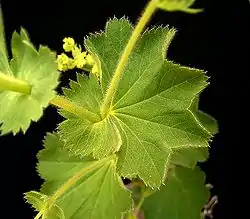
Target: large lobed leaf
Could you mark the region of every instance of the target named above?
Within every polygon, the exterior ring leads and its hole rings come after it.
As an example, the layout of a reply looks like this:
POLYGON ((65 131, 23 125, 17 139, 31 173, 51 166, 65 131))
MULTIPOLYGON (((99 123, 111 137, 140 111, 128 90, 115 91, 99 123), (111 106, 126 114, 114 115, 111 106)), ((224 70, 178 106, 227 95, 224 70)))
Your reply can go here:
POLYGON ((150 196, 146 198, 142 207, 146 219, 163 219, 167 218, 172 219, 201 219, 201 211, 203 207, 207 201, 209 197, 209 192, 205 185, 205 176, 203 172, 197 168, 193 169, 182 167, 177 166, 169 172, 168 176, 166 180, 166 185, 162 186, 160 190, 155 192, 150 196))
MULTIPOLYGON (((164 182, 165 174, 173 154, 177 151, 199 148, 206 148, 212 136, 212 132, 208 128, 198 117, 197 110, 193 106, 199 94, 207 85, 207 78, 202 70, 181 66, 165 59, 167 49, 176 31, 167 27, 161 27, 145 31, 130 57, 119 84, 119 88, 116 92, 111 110, 108 116, 101 121, 96 123, 89 122, 85 119, 68 113, 62 112, 66 120, 59 127, 59 134, 65 145, 71 152, 82 156, 91 155, 99 159, 118 151, 118 171, 123 176, 131 178, 139 176, 148 185, 152 187, 159 187, 164 182)), ((90 36, 85 42, 86 47, 100 62, 101 78, 100 82, 93 76, 88 80, 80 75, 77 83, 71 83, 71 91, 65 90, 66 97, 76 104, 84 107, 90 111, 100 115, 100 108, 118 62, 133 29, 130 23, 125 18, 111 20, 106 24, 105 32, 90 36)), ((174 161, 185 166, 193 166, 198 161, 207 158, 204 154, 191 153, 185 161, 180 157, 174 161)))
MULTIPOLYGON (((68 151, 62 147, 62 142, 58 139, 57 135, 48 134, 44 143, 45 149, 41 150, 38 155, 39 161, 37 168, 40 175, 45 181, 45 182, 41 189, 42 195, 38 196, 36 192, 26 193, 26 199, 39 211, 45 206, 40 203, 44 203, 44 197, 51 198, 55 192, 59 190, 68 180, 72 178, 76 179, 69 189, 63 192, 53 205, 53 210, 48 213, 53 214, 60 212, 57 209, 62 209, 65 219, 80 219, 84 218, 93 219, 104 219, 108 218, 113 219, 120 219, 122 214, 130 210, 132 206, 132 199, 129 191, 124 186, 121 179, 116 172, 116 157, 112 156, 101 162, 88 158, 81 159, 74 156, 69 156, 68 151), (95 167, 88 170, 93 164, 95 167), (42 200, 37 199, 41 196, 42 200)), ((54 217, 49 217, 48 215, 47 219, 54 219, 54 217)))
POLYGON ((25 30, 21 28, 21 34, 14 32, 11 44, 13 57, 9 66, 6 51, 2 50, 5 46, 3 40, 3 30, 1 30, 0 43, 1 48, 0 56, 0 69, 3 73, 29 83, 32 87, 31 94, 29 95, 8 91, 4 91, 0 93, 0 131, 4 134, 11 132, 15 134, 21 130, 25 133, 32 121, 38 121, 43 114, 43 109, 48 106, 50 100, 56 95, 54 90, 58 84, 59 74, 57 70, 56 55, 48 47, 40 46, 38 52, 31 43, 25 30))

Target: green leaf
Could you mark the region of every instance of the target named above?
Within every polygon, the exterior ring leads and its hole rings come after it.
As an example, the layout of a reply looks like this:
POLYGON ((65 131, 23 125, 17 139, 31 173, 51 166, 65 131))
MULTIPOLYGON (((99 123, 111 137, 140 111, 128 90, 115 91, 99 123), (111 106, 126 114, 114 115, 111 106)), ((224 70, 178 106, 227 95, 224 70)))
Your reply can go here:
POLYGON ((208 148, 187 148, 183 149, 184 148, 175 150, 171 158, 171 163, 173 164, 182 166, 190 168, 195 168, 197 164, 197 162, 204 162, 208 159, 209 155, 209 153, 208 148))
POLYGON ((176 167, 169 172, 168 177, 166 181, 166 185, 161 187, 159 191, 157 191, 147 198, 144 202, 142 209, 144 210, 145 218, 150 219, 165 219, 166 217, 172 219, 201 219, 201 211, 203 207, 206 203, 209 197, 209 192, 205 185, 205 177, 204 173, 197 168, 196 169, 192 169, 181 167, 176 167))
MULTIPOLYGON (((207 160, 209 156, 208 148, 181 148, 176 150, 171 159, 171 163, 178 165, 181 165, 186 167, 193 168, 196 166, 197 162, 203 162, 207 160)), ((209 132, 214 135, 218 132, 218 125, 215 119, 209 115, 199 110, 198 105, 199 101, 197 97, 193 102, 190 108, 191 108, 193 113, 196 117, 197 121, 199 122, 201 126, 209 132)))
POLYGON ((38 52, 31 43, 25 30, 21 29, 20 35, 15 32, 12 38, 12 48, 13 58, 10 64, 12 75, 17 79, 28 82, 32 87, 31 94, 29 95, 8 91, 0 92, 0 123, 2 123, 0 129, 3 135, 11 131, 15 134, 21 130, 25 133, 32 121, 38 121, 43 114, 43 109, 48 106, 50 100, 56 95, 54 90, 58 84, 59 74, 57 71, 56 55, 48 47, 40 46, 38 52))
POLYGON ((47 196, 41 193, 34 191, 29 192, 25 193, 25 197, 26 201, 32 205, 32 207, 38 211, 41 211, 43 208, 47 198, 47 196))
POLYGON ((46 138, 45 144, 45 148, 38 153, 39 163, 37 168, 41 177, 46 180, 42 188, 41 192, 53 199, 55 193, 63 190, 62 194, 56 199, 55 204, 59 206, 64 212, 65 218, 70 219, 80 219, 84 218, 95 219, 120 219, 122 214, 131 209, 132 201, 130 192, 124 187, 121 179, 116 172, 116 157, 112 156, 99 161, 96 161, 90 158, 80 158, 68 155, 68 151, 64 149, 62 143, 56 135, 49 134, 46 138), (74 181, 66 191, 62 189, 74 178, 74 181))
MULTIPOLYGON (((164 60, 166 51, 173 36, 174 31, 167 28, 157 28, 144 33, 135 50, 132 54, 120 82, 119 88, 114 99, 114 104, 112 112, 109 118, 115 121, 120 131, 122 138, 122 145, 119 154, 118 166, 121 173, 127 177, 134 177, 137 175, 145 181, 145 183, 158 188, 164 179, 165 169, 173 150, 177 148, 206 147, 210 134, 198 124, 194 115, 189 109, 189 107, 196 96, 207 84, 206 77, 202 71, 180 66, 168 61, 164 60)), ((122 21, 118 27, 117 21, 113 21, 107 25, 112 29, 117 28, 115 37, 107 39, 108 33, 94 36, 86 41, 87 48, 91 50, 101 61, 103 76, 113 71, 113 67, 109 68, 109 63, 114 62, 119 59, 120 54, 110 53, 119 40, 124 49, 127 40, 123 40, 125 33, 119 34, 123 37, 118 38, 118 30, 124 30, 122 21), (100 43, 106 41, 110 44, 103 47, 100 43)), ((122 47, 118 43, 118 48, 122 47)))
POLYGON ((106 23, 105 29, 105 33, 91 34, 89 38, 85 41, 85 45, 88 50, 100 61, 101 69, 101 87, 103 91, 106 91, 108 87, 113 76, 113 74, 116 68, 123 51, 131 35, 133 28, 134 27, 130 24, 126 18, 119 19, 115 18, 110 20, 106 23), (104 59, 101 58, 104 57, 104 59), (116 59, 113 58, 116 57, 116 59))
POLYGON ((209 132, 214 135, 218 133, 218 124, 216 120, 211 116, 204 112, 198 109, 199 101, 198 97, 196 98, 195 98, 190 108, 192 108, 191 109, 195 115, 197 119, 200 124, 201 125, 209 132))
POLYGON ((54 204, 49 208, 47 207, 46 209, 46 201, 48 200, 48 196, 45 195, 41 193, 34 191, 29 192, 25 193, 25 198, 27 202, 31 204, 34 209, 40 212, 41 212, 42 215, 44 215, 43 219, 65 219, 64 213, 60 207, 54 204))
MULTIPOLYGON (((99 82, 95 76, 90 75, 89 81, 86 76, 78 75, 78 84, 72 81, 70 82, 71 90, 64 89, 65 96, 70 99, 70 101, 77 105, 81 106, 90 111, 99 115, 102 102, 105 92, 108 87, 113 75, 112 75, 117 65, 118 59, 114 60, 114 57, 119 57, 123 51, 124 47, 130 36, 132 31, 132 25, 125 19, 119 20, 115 19, 109 21, 106 26, 105 38, 102 33, 99 38, 92 35, 91 39, 95 39, 95 44, 102 48, 106 48, 103 51, 106 58, 105 63, 101 63, 102 67, 100 73, 101 83, 100 87, 99 82), (103 70, 106 74, 101 74, 103 70)), ((60 137, 65 141, 65 147, 72 151, 73 154, 85 156, 92 154, 93 157, 100 159, 110 154, 118 151, 121 145, 121 137, 119 132, 112 119, 108 117, 96 124, 91 123, 87 120, 68 113, 62 110, 61 115, 68 119, 59 125, 59 131, 60 137)), ((91 51, 95 58, 95 52, 91 51)), ((93 42, 87 41, 91 44, 93 42)))
MULTIPOLYGON (((62 110, 61 115, 68 119, 59 125, 59 133, 61 137, 65 142, 65 147, 71 150, 76 155, 80 155, 85 156, 90 154, 95 158, 100 159, 108 155, 118 151, 121 145, 121 137, 119 131, 114 123, 114 121, 108 118, 96 123, 89 122, 86 118, 82 117, 82 118, 62 110)), ((70 82, 71 90, 67 89, 64 89, 64 94, 70 101, 76 105, 82 106, 86 109, 92 112, 100 115, 101 100, 103 99, 103 94, 100 88, 97 78, 93 75, 88 76, 77 74, 78 84, 72 81, 70 82)))
POLYGON ((170 11, 182 11, 188 13, 198 13, 203 11, 203 9, 194 9, 189 7, 196 1, 194 0, 159 0, 159 2, 158 7, 163 10, 170 11))
POLYGON ((6 46, 5 40, 4 27, 4 23, 2 13, 1 6, 0 9, 0 71, 4 72, 9 75, 10 73, 11 75, 11 71, 9 66, 8 57, 6 46))
MULTIPOLYGON (((207 78, 203 71, 181 66, 165 59, 166 52, 176 30, 165 27, 160 27, 145 32, 140 39, 135 49, 130 56, 129 61, 120 80, 119 87, 115 95, 112 108, 108 116, 98 123, 90 123, 79 117, 64 113, 66 120, 59 127, 59 135, 72 154, 91 155, 91 150, 95 150, 92 155, 96 157, 103 157, 118 150, 118 171, 123 177, 133 178, 138 176, 148 185, 152 187, 160 187, 164 179, 172 156, 176 149, 182 149, 207 147, 212 135, 198 120, 192 110, 191 106, 196 97, 207 85, 207 78)), ((71 83, 72 91, 66 90, 65 94, 71 101, 86 108, 86 109, 99 115, 103 100, 122 52, 131 34, 131 24, 124 18, 120 20, 114 19, 107 23, 105 32, 95 35, 91 35, 85 42, 87 49, 99 59, 102 72, 102 78, 100 82, 94 77, 79 83, 71 83)))

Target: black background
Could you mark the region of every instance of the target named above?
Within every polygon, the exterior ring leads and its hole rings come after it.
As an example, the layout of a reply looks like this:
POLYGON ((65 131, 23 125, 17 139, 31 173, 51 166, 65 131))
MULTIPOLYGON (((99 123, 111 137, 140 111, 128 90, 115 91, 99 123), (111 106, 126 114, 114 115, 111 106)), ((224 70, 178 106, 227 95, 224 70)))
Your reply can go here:
MULTIPOLYGON (((241 95, 247 91, 243 85, 244 78, 247 73, 245 66, 244 53, 248 53, 246 41, 249 28, 249 1, 245 0, 230 1, 208 0, 197 0, 196 6, 205 8, 205 12, 195 15, 191 15, 178 12, 174 13, 169 13, 158 11, 153 18, 150 25, 168 24, 177 28, 178 32, 170 47, 168 58, 183 65, 204 69, 210 77, 210 86, 202 93, 200 107, 204 111, 212 115, 218 120, 220 131, 216 136, 211 146, 209 160, 201 166, 207 175, 207 181, 215 186, 211 193, 219 195, 219 204, 215 207, 214 219, 223 219, 234 212, 233 206, 242 201, 231 198, 233 194, 240 189, 231 183, 235 175, 235 171, 239 171, 236 160, 238 153, 235 147, 241 147, 241 152, 245 150, 236 133, 242 128, 239 124, 241 113, 241 95)), ((126 15, 134 24, 147 1, 139 0, 114 1, 110 0, 100 1, 86 1, 82 0, 54 1, 3 0, 2 5, 7 43, 9 44, 13 31, 23 26, 29 33, 32 41, 35 45, 43 44, 60 53, 62 49, 62 39, 66 36, 72 36, 77 42, 82 43, 84 38, 88 33, 103 30, 106 20, 114 15, 119 18, 126 15)), ((41 144, 45 134, 54 130, 62 118, 57 115, 55 108, 49 107, 45 110, 44 115, 38 123, 33 123, 25 135, 19 134, 15 137, 8 135, 0 138, 1 152, 1 187, 3 194, 1 209, 1 213, 7 214, 9 218, 31 218, 34 214, 32 209, 23 201, 22 193, 32 190, 38 190, 42 182, 35 172, 36 154, 41 148, 41 144)), ((69 78, 75 79, 73 74, 64 74, 62 84, 66 86, 69 78)), ((240 213, 245 213, 242 209, 233 218, 241 218, 240 213)))

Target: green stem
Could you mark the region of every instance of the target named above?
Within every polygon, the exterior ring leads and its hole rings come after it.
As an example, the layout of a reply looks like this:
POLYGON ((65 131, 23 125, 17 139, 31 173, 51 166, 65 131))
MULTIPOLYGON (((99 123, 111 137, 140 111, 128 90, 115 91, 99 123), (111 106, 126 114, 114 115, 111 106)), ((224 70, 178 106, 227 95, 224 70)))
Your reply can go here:
POLYGON ((82 117, 90 121, 91 122, 95 123, 101 121, 101 118, 97 115, 96 114, 91 112, 80 106, 78 106, 75 104, 74 104, 65 98, 61 96, 57 96, 49 102, 52 104, 63 109, 80 117, 82 117))
POLYGON ((141 207, 144 202, 145 198, 145 196, 143 193, 142 196, 138 204, 136 209, 137 213, 140 211, 141 207))
POLYGON ((129 56, 134 48, 139 37, 141 33, 157 8, 158 0, 151 0, 147 6, 146 6, 145 10, 136 26, 124 51, 122 55, 111 82, 110 86, 107 91, 103 104, 102 109, 102 117, 105 118, 109 112, 116 91, 125 66, 127 64, 129 56))
POLYGON ((33 88, 27 82, 17 79, 12 76, 8 75, 5 74, 0 71, 0 91, 12 91, 24 94, 28 94, 28 96, 31 92, 31 88, 33 88))
POLYGON ((137 218, 138 213, 139 215, 140 209, 145 199, 145 197, 143 193, 142 195, 137 206, 136 206, 135 210, 127 214, 126 219, 137 219, 137 218))

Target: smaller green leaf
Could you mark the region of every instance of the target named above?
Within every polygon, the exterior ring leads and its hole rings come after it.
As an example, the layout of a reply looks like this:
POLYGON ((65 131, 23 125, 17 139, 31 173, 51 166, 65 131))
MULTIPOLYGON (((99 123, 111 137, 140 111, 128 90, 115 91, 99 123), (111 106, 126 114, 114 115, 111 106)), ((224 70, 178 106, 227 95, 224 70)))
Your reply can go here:
MULTIPOLYGON (((28 83, 31 87, 31 94, 26 94, 10 91, 4 91, 0 93, 0 129, 2 135, 11 132, 15 134, 21 130, 25 133, 32 121, 38 121, 43 114, 43 109, 48 106, 49 102, 54 98, 55 94, 54 89, 58 86, 59 72, 57 71, 56 54, 46 47, 40 46, 38 52, 30 41, 28 35, 24 29, 22 29, 20 34, 14 32, 12 39, 12 51, 13 57, 10 63, 11 73, 14 78, 28 83)), ((1 72, 4 74, 8 75, 8 72, 1 72)))
POLYGON ((194 0, 159 0, 158 8, 163 9, 161 10, 172 11, 182 11, 188 13, 198 13, 203 11, 203 9, 194 9, 189 7, 196 1, 194 0))
POLYGON ((43 216, 42 219, 66 219, 62 210, 58 205, 54 204, 52 206, 48 207, 47 205, 49 198, 49 197, 41 193, 35 191, 31 191, 26 193, 25 194, 25 198, 28 203, 31 204, 34 209, 39 212, 39 215, 43 216))
POLYGON ((199 109, 199 100, 198 95, 193 101, 191 107, 190 105, 190 109, 196 117, 200 124, 201 125, 209 132, 213 135, 217 134, 219 130, 218 124, 216 120, 210 115, 200 110, 199 109))
POLYGON ((209 156, 208 148, 184 148, 186 149, 181 148, 176 150, 175 150, 171 158, 171 163, 173 164, 182 166, 190 168, 195 168, 198 161, 199 162, 203 162, 207 160, 209 156))
MULTIPOLYGON (((105 158, 102 160, 94 160, 91 158, 85 157, 81 159, 75 156, 69 156, 68 151, 63 148, 63 144, 56 135, 48 134, 44 143, 45 148, 38 153, 39 163, 37 167, 40 176, 46 181, 42 187, 41 192, 45 194, 49 197, 49 200, 54 200, 54 203, 62 209, 66 218, 69 219, 80 219, 84 218, 95 219, 120 219, 123 214, 131 210, 132 206, 132 200, 130 192, 124 186, 120 176, 116 173, 116 161, 117 159, 115 155, 105 158), (59 193, 61 195, 54 195, 59 193)), ((48 219, 55 219, 52 217, 48 217, 48 219)))
POLYGON ((196 169, 192 169, 181 167, 175 167, 168 173, 167 179, 165 183, 166 185, 161 187, 159 191, 157 191, 150 196, 146 198, 142 208, 144 210, 145 218, 150 219, 165 219, 167 215, 167 217, 171 219, 201 219, 201 211, 203 207, 207 201, 209 197, 209 191, 205 185, 205 175, 202 171, 197 168, 196 169))
POLYGON ((32 205, 32 207, 38 211, 41 211, 43 209, 44 205, 45 201, 46 203, 47 196, 41 193, 35 191, 31 191, 26 193, 25 192, 25 197, 26 201, 32 205))

